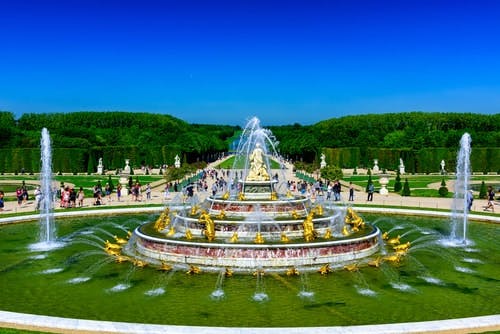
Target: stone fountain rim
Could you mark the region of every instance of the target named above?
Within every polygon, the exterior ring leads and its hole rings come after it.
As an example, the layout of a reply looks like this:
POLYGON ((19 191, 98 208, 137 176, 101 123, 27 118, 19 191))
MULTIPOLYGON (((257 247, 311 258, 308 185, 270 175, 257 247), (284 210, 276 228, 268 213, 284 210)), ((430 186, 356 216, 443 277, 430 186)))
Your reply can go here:
MULTIPOLYGON (((191 333, 195 330, 201 334, 224 334, 234 333, 235 328, 219 327, 176 326, 103 321, 56 317, 4 311, 0 310, 0 327, 45 331, 101 333, 99 332, 118 333, 171 333, 186 334, 191 333)), ((500 330, 500 314, 483 316, 418 322, 350 326, 316 327, 276 328, 238 328, 238 333, 243 334, 258 333, 278 334, 285 330, 291 334, 300 333, 313 333, 324 334, 349 332, 354 334, 370 332, 374 334, 383 333, 440 333, 448 333, 452 331, 471 332, 500 330)), ((99 210, 91 210, 53 213, 55 217, 74 217, 88 215, 103 215, 117 213, 157 212, 162 210, 164 206, 156 207, 141 207, 99 210)), ((401 215, 420 215, 440 217, 451 217, 452 213, 429 210, 401 209, 392 209, 376 207, 357 207, 356 211, 401 215)), ((34 215, 0 218, 0 225, 21 222, 39 220, 39 214, 34 215)), ((469 220, 475 220, 496 223, 500 223, 500 217, 473 214, 469 216, 469 220)))

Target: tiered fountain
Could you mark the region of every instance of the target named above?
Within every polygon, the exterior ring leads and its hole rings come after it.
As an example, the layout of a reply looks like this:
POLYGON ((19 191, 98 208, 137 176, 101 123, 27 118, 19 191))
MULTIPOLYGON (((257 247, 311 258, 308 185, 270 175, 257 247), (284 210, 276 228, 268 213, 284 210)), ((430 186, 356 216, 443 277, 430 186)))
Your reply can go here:
POLYGON ((282 185, 286 182, 278 169, 272 178, 271 159, 277 156, 272 138, 268 131, 260 128, 258 120, 254 118, 247 125, 241 138, 228 188, 215 196, 210 196, 202 203, 191 202, 180 208, 175 209, 167 207, 157 221, 142 225, 134 231, 134 237, 126 249, 127 254, 145 262, 188 267, 193 270, 220 271, 220 268, 241 272, 297 270, 305 271, 320 270, 367 257, 379 251, 380 229, 366 223, 351 208, 326 207, 313 203, 305 196, 292 194, 282 185), (244 166, 238 170, 236 165, 244 166))

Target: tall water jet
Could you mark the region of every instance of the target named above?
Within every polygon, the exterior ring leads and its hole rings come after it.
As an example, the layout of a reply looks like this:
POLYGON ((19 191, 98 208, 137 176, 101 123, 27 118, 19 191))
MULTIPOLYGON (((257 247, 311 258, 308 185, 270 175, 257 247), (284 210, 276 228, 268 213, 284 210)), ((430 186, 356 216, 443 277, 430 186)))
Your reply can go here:
POLYGON ((62 243, 56 241, 56 231, 53 211, 54 207, 53 202, 52 177, 52 152, 50 135, 47 128, 43 128, 41 135, 41 161, 40 184, 42 195, 40 202, 40 219, 39 242, 31 246, 31 249, 41 251, 62 247, 62 243))
POLYGON ((452 217, 452 232, 451 237, 456 241, 460 241, 463 243, 467 243, 467 230, 468 216, 467 218, 468 210, 467 195, 471 173, 470 166, 471 138, 468 133, 464 133, 460 141, 460 148, 457 157, 456 175, 452 217), (460 227, 462 227, 462 234, 460 237, 459 232, 460 227))

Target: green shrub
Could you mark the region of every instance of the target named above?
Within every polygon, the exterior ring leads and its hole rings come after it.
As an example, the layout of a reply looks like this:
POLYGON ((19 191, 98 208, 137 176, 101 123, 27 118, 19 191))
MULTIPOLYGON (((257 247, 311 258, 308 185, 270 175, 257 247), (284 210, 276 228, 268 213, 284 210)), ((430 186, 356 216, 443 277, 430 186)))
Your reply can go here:
POLYGON ((411 193, 409 185, 408 179, 405 179, 405 181, 401 195, 404 196, 410 196, 411 194, 411 193))
POLYGON ((479 192, 479 196, 477 196, 481 199, 486 199, 487 195, 487 190, 486 185, 484 181, 482 181, 481 186, 479 192))
POLYGON ((446 187, 446 183, 443 177, 441 184, 440 188, 439 188, 438 192, 441 197, 446 197, 448 194, 448 188, 446 187))
POLYGON ((397 170, 397 174, 395 180, 394 188, 394 192, 398 193, 402 190, 402 186, 400 174, 399 167, 397 170))

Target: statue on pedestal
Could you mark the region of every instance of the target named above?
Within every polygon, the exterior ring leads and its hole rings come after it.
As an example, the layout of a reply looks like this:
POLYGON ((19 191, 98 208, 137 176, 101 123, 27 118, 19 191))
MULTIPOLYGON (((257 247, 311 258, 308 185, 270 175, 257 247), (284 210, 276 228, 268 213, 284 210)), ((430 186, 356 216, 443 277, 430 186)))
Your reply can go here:
POLYGON ((180 168, 181 165, 179 156, 177 154, 175 157, 175 160, 174 164, 175 168, 180 168))
POLYGON ((378 164, 378 159, 374 159, 374 165, 372 170, 373 174, 378 174, 380 171, 378 164))
POLYGON ((327 165, 326 161, 325 160, 325 155, 323 152, 320 157, 321 157, 320 168, 322 169, 326 167, 327 165))
POLYGON ((129 159, 125 159, 125 164, 126 164, 123 170, 123 174, 130 174, 131 172, 131 168, 129 164, 130 163, 129 159))
POLYGON ((250 167, 247 178, 248 181, 266 181, 270 180, 270 178, 265 165, 264 161, 264 157, 263 151, 258 142, 253 151, 249 156, 250 162, 250 167))
POLYGON ((445 165, 445 161, 443 160, 442 159, 440 165, 441 169, 440 167, 440 172, 442 175, 446 174, 445 165))
POLYGON ((400 157, 399 171, 401 175, 405 174, 405 167, 402 159, 400 157))
POLYGON ((99 158, 98 162, 97 173, 98 174, 100 175, 103 174, 103 165, 102 158, 103 157, 99 158))

